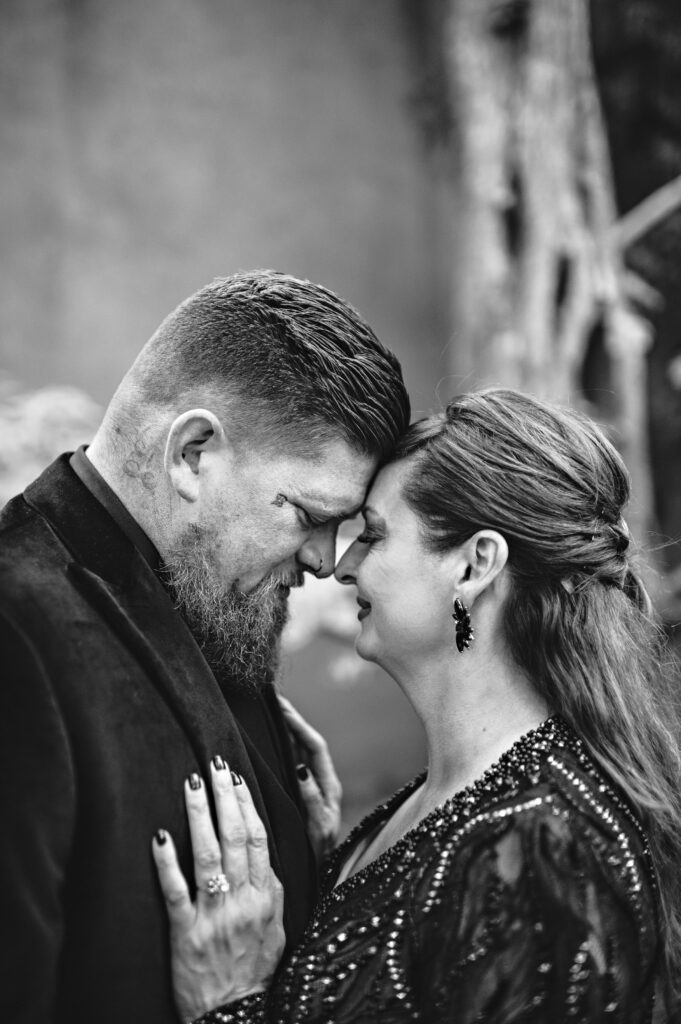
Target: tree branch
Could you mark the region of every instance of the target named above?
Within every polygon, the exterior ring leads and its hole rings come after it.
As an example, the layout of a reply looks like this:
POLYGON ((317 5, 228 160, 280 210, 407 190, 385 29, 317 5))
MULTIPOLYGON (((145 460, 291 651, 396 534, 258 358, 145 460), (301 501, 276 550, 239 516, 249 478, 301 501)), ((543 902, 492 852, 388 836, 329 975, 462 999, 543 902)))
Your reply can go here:
POLYGON ((681 206, 681 174, 651 194, 619 220, 612 229, 612 237, 615 244, 621 251, 626 249, 652 229, 656 224, 663 220, 681 206))

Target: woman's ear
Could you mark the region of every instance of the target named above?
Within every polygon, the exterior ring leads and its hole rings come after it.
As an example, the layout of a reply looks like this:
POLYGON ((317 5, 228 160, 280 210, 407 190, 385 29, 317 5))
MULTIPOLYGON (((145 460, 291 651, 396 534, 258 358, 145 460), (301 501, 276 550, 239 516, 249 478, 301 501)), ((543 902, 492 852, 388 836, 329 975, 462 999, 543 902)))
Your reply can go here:
POLYGON ((492 584, 506 566, 508 559, 508 545, 503 535, 493 530, 480 530, 464 543, 461 550, 465 563, 465 567, 458 582, 457 592, 466 605, 470 605, 486 589, 492 584))
POLYGON ((201 456, 208 446, 222 446, 225 442, 225 434, 221 422, 215 414, 205 409, 193 409, 181 414, 172 423, 168 433, 164 458, 164 467, 174 489, 180 497, 189 502, 195 502, 199 498, 201 456))

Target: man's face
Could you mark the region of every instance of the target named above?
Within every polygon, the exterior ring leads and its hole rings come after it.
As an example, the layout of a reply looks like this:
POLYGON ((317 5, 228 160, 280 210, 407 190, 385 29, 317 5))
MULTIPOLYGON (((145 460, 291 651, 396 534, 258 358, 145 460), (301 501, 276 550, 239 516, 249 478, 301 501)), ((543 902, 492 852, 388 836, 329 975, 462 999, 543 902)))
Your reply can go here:
POLYGON ((312 459, 260 452, 225 452, 208 467, 202 490, 196 524, 206 539, 205 555, 222 587, 248 594, 272 574, 294 578, 303 570, 326 576, 332 573, 335 563, 335 541, 339 522, 355 514, 362 505, 367 488, 377 466, 374 459, 356 454, 344 441, 332 441, 323 446, 319 458, 312 459))
POLYGON ((263 451, 236 451, 228 447, 202 454, 200 463, 201 487, 192 522, 184 529, 166 560, 167 576, 178 605, 212 664, 221 663, 235 681, 252 686, 267 676, 276 657, 278 639, 286 620, 286 605, 290 586, 302 585, 304 571, 328 577, 334 569, 336 533, 340 522, 354 515, 360 507, 376 467, 376 459, 357 454, 344 441, 336 440, 324 444, 315 460, 263 451))

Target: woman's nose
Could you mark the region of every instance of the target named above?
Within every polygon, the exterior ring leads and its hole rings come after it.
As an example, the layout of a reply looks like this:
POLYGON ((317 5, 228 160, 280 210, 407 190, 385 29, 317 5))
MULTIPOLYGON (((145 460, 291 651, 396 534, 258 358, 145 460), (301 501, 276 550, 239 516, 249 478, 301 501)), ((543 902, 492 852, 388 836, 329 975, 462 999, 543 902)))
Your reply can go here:
POLYGON ((357 569, 362 557, 361 546, 356 540, 347 549, 337 564, 334 574, 337 581, 342 584, 349 585, 356 584, 357 569))

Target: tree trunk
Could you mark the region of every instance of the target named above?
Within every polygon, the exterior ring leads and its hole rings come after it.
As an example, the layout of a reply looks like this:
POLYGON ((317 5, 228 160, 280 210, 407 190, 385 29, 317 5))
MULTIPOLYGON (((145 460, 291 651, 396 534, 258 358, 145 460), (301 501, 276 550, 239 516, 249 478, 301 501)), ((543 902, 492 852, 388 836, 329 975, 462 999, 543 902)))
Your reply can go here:
POLYGON ((640 538, 650 525, 651 504, 646 405, 646 353, 650 338, 647 326, 630 308, 625 297, 625 277, 617 243, 615 203, 604 128, 592 69, 587 0, 446 0, 443 32, 447 89, 452 121, 449 144, 453 210, 454 250, 452 301, 453 335, 452 369, 463 390, 475 384, 502 383, 562 402, 584 405, 580 385, 585 356, 594 333, 601 334, 609 360, 611 396, 593 413, 602 420, 607 408, 610 429, 627 462, 633 482, 632 526, 640 538))

